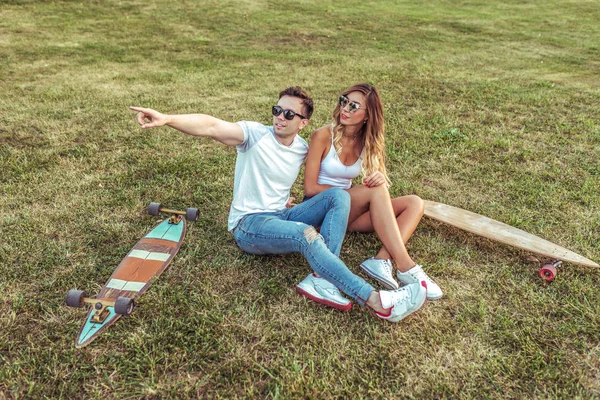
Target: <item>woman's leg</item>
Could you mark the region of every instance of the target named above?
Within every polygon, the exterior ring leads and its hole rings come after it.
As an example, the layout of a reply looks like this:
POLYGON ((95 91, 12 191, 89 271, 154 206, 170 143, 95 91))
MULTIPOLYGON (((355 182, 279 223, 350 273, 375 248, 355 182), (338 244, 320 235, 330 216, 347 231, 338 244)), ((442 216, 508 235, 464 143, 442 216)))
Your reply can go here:
MULTIPOLYGON (((415 263, 408 254, 404 244, 397 219, 398 218, 388 192, 386 184, 373 188, 368 188, 363 185, 350 188, 348 192, 351 196, 351 207, 348 226, 350 231, 370 232, 375 231, 385 247, 384 252, 380 251, 377 258, 382 254, 386 260, 391 256, 394 260, 398 269, 403 272, 408 270, 413 267, 415 263)), ((416 216, 412 216, 410 220, 414 226, 406 230, 410 236, 416 227, 415 220, 416 216)))
MULTIPOLYGON (((423 213, 423 203, 421 199, 415 196, 411 197, 411 213, 407 214, 406 208, 399 216, 394 211, 403 207, 393 208, 387 189, 365 188, 359 186, 348 190, 351 196, 351 207, 349 223, 349 230, 365 232, 375 231, 384 245, 375 259, 368 259, 361 264, 361 268, 370 276, 389 288, 396 287, 397 283, 393 277, 391 264, 386 260, 390 256, 395 260, 397 269, 396 275, 398 279, 407 284, 423 281, 427 281, 427 299, 434 300, 441 298, 443 294, 441 289, 423 270, 421 266, 414 263, 407 252, 400 232, 399 225, 403 227, 408 236, 413 233, 423 213), (405 214, 406 220, 401 214, 405 214)), ((395 203, 402 205, 402 200, 395 203)))
MULTIPOLYGON (((424 207, 424 203, 422 199, 415 195, 409 195, 391 199, 394 214, 396 217, 396 221, 404 244, 406 244, 418 225, 423 215, 424 207)), ((360 232, 373 232, 374 228, 371 219, 370 211, 367 211, 350 223, 348 230, 360 232)), ((393 257, 384 245, 374 258, 378 259, 388 259, 393 257)))

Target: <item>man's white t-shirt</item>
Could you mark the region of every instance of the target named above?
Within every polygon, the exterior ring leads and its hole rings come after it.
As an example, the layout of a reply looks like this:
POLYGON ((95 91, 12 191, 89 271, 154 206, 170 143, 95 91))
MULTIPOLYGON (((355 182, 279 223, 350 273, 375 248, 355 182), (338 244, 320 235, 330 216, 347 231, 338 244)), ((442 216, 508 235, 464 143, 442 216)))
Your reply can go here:
POLYGON ((242 216, 252 213, 269 212, 284 210, 290 195, 290 190, 296 179, 308 151, 308 143, 297 134, 291 146, 286 146, 278 142, 273 131, 273 126, 267 127, 257 122, 241 121, 236 123, 242 128, 244 135, 244 141, 236 147, 238 152, 235 169, 233 198, 228 221, 228 231, 234 230, 242 216))

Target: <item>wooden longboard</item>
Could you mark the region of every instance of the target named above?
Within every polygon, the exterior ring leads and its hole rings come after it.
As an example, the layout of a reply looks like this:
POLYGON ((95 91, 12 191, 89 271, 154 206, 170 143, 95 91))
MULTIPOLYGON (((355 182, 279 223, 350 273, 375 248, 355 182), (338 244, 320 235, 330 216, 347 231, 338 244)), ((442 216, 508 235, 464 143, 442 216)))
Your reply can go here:
POLYGON ((589 267, 600 267, 597 263, 582 256, 572 251, 519 229, 484 216, 462 209, 444 204, 431 201, 425 201, 425 209, 424 214, 428 217, 441 222, 478 235, 518 248, 558 260, 589 267))
MULTIPOLYGON (((98 300, 114 301, 119 297, 127 297, 135 300, 149 288, 153 281, 157 279, 170 263, 180 248, 186 232, 186 222, 183 218, 176 224, 170 223, 169 219, 165 219, 153 229, 136 244, 118 266, 97 296, 98 300)), ((77 336, 75 345, 78 349, 86 346, 122 316, 114 312, 114 307, 107 307, 109 314, 102 323, 91 322, 95 311, 91 309, 77 336)))

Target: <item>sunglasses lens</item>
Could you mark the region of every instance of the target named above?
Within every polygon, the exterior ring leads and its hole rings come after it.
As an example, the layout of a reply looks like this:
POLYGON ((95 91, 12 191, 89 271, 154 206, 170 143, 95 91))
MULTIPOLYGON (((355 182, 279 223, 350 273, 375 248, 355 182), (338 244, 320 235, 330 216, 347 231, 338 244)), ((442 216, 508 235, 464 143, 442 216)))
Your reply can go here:
POLYGON ((284 112, 284 116, 286 120, 293 120, 295 116, 295 112, 290 110, 285 110, 284 112))
POLYGON ((277 106, 273 106, 272 108, 272 112, 273 116, 279 116, 283 111, 283 109, 281 107, 277 106))
POLYGON ((347 97, 343 96, 340 96, 338 101, 341 108, 345 107, 348 103, 349 101, 347 97))
POLYGON ((357 103, 353 102, 349 103, 349 111, 351 111, 351 112, 356 110, 360 107, 359 106, 357 103))

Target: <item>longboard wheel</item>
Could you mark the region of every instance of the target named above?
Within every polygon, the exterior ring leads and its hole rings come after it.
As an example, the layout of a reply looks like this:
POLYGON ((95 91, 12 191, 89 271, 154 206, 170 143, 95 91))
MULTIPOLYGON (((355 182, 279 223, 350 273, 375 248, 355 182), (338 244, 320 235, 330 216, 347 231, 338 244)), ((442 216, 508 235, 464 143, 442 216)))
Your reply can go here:
POLYGON ((125 297, 118 297, 116 300, 114 308, 115 313, 116 313, 120 315, 129 316, 133 311, 134 307, 134 303, 133 299, 125 297))
POLYGON ((67 293, 66 302, 67 306, 72 307, 79 308, 83 307, 84 303, 83 299, 87 296, 86 292, 81 290, 71 290, 67 293))
POLYGON ((197 221, 199 216, 199 212, 197 208, 187 208, 186 213, 186 220, 192 222, 193 222, 197 221))
POLYGON ((547 264, 542 267, 539 272, 539 276, 544 279, 548 282, 552 281, 555 277, 557 273, 556 267, 555 266, 551 264, 547 264))
POLYGON ((155 216, 159 216, 160 214, 161 203, 151 202, 148 207, 148 214, 155 216))

